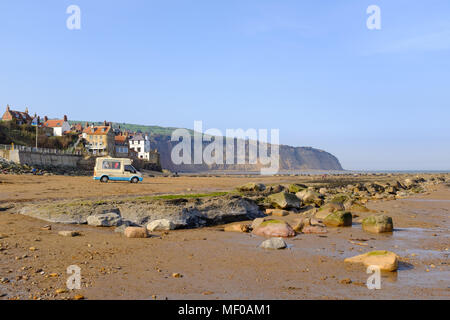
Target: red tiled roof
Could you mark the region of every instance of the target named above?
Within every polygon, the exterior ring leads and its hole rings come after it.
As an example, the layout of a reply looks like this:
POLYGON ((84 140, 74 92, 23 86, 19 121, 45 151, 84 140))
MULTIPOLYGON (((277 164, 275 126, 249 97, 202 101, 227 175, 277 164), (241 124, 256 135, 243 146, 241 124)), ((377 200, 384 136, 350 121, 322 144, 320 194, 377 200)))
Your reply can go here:
POLYGON ((13 118, 19 120, 28 121, 32 120, 28 113, 19 111, 10 110, 6 111, 9 112, 13 118))
POLYGON ((89 135, 107 135, 111 128, 110 126, 95 126, 93 127, 88 127, 83 130, 83 133, 85 133, 89 135))
POLYGON ((115 138, 115 142, 125 143, 128 137, 125 135, 116 135, 115 138))
POLYGON ((53 128, 58 127, 62 127, 62 126, 64 122, 64 120, 46 120, 48 121, 44 122, 44 126, 47 127, 53 128))

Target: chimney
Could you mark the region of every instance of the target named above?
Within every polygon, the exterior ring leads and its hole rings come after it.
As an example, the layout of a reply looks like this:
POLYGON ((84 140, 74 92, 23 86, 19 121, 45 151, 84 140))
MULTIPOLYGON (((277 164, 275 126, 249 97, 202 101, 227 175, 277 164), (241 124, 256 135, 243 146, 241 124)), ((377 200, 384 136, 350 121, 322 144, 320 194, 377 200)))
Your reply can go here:
POLYGON ((44 122, 47 122, 48 121, 48 117, 46 115, 44 118, 44 122))
POLYGON ((68 120, 67 115, 64 115, 64 121, 67 122, 68 120))
POLYGON ((107 124, 106 120, 104 120, 103 125, 106 126, 107 124))
POLYGON ((41 124, 40 123, 40 116, 38 116, 37 119, 37 125, 41 124))
POLYGON ((25 109, 25 113, 29 114, 28 113, 28 108, 26 107, 25 109))
POLYGON ((7 106, 6 110, 9 111, 10 111, 10 107, 8 103, 7 106))

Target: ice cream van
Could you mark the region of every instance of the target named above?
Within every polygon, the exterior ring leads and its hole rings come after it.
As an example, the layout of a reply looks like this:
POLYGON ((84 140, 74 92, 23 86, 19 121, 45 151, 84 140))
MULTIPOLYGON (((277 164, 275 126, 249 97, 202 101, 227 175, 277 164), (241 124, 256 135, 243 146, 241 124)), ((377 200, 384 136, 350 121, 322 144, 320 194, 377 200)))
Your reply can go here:
POLYGON ((101 182, 106 183, 109 181, 128 181, 132 183, 137 183, 143 180, 142 174, 138 171, 132 166, 132 160, 127 158, 100 157, 96 159, 96 164, 94 170, 94 180, 98 180, 101 182))

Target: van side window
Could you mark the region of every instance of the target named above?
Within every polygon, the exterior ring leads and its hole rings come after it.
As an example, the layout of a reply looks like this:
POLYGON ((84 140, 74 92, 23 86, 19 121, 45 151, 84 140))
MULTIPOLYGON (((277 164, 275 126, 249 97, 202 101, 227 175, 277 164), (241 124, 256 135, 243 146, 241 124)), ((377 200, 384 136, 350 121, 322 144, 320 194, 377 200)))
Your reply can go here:
POLYGON ((102 168, 108 170, 120 170, 121 168, 121 163, 119 161, 115 161, 105 160, 104 162, 103 160, 102 168))
POLYGON ((136 173, 136 171, 134 167, 130 165, 125 165, 124 170, 132 173, 136 173))

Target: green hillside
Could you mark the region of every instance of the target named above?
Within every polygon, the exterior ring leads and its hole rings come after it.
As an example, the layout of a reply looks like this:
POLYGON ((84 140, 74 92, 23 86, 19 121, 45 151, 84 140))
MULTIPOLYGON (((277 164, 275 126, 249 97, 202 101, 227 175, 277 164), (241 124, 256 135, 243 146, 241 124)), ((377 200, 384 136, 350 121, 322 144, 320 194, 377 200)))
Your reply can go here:
MULTIPOLYGON (((112 127, 115 128, 119 128, 119 127, 123 130, 128 130, 134 132, 138 132, 138 131, 152 135, 159 135, 170 136, 173 130, 178 129, 174 127, 167 127, 155 126, 143 125, 123 123, 112 122, 112 127)), ((69 121, 71 125, 80 123, 84 126, 87 121, 69 121)), ((88 122, 91 124, 98 125, 102 125, 104 122, 88 122)), ((192 134, 194 132, 188 129, 192 134)))

